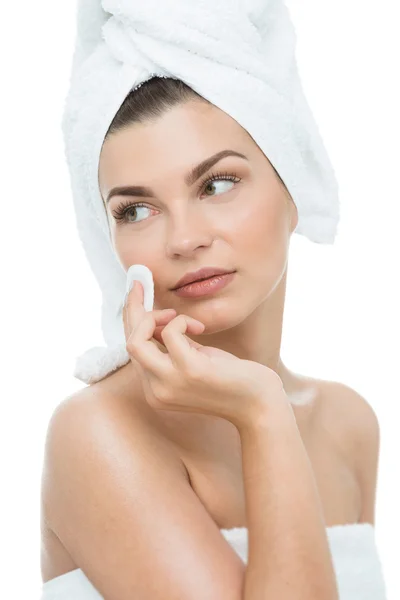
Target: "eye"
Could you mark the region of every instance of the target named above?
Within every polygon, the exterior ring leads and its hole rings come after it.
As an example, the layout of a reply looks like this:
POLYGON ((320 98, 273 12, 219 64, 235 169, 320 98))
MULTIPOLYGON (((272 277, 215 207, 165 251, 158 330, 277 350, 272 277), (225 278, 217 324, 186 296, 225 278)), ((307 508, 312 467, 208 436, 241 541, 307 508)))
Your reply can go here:
POLYGON ((153 210, 142 203, 133 203, 127 204, 121 203, 113 212, 113 216, 117 222, 136 223, 144 219, 129 220, 128 217, 133 214, 137 215, 138 209, 142 208, 146 209, 150 211, 153 210))
MULTIPOLYGON (((228 183, 238 183, 242 180, 234 173, 215 173, 208 177, 199 184, 198 191, 204 190, 205 194, 209 196, 214 195, 208 192, 213 190, 213 187, 215 190, 215 182, 228 183)), ((231 189, 235 186, 232 185, 232 187, 225 190, 223 185, 222 187, 222 193, 231 189)))
MULTIPOLYGON (((142 203, 131 203, 127 204, 123 202, 113 211, 113 215, 116 221, 129 224, 137 223, 145 219, 135 219, 139 208, 143 208, 151 212, 153 209, 142 203), (129 219, 129 215, 133 215, 134 220, 129 219)), ((204 190, 207 196, 211 196, 216 183, 226 184, 227 183, 237 184, 242 180, 234 173, 226 173, 213 173, 201 182, 198 187, 198 192, 204 190)), ((222 189, 222 193, 229 191, 233 186, 229 189, 222 189)))

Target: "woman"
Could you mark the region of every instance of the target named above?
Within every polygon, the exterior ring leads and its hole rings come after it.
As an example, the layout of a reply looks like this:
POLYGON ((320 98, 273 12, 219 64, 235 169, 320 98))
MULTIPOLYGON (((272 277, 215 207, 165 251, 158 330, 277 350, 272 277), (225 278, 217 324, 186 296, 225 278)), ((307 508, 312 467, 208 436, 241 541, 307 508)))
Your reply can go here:
POLYGON ((156 308, 150 314, 143 310, 143 287, 139 282, 129 294, 122 317, 130 361, 65 400, 55 411, 48 428, 42 492, 42 553, 43 599, 50 600, 62 591, 65 598, 150 599, 256 598, 349 599, 370 592, 373 599, 385 598, 373 536, 379 441, 379 426, 371 406, 356 392, 344 384, 302 376, 283 365, 280 352, 290 238, 298 222, 297 208, 282 180, 250 135, 233 119, 178 80, 154 77, 127 96, 106 134, 99 162, 99 186, 107 215, 113 247, 124 272, 133 264, 145 264, 154 275, 156 308), (200 284, 175 289, 183 275, 209 265, 234 274, 200 284), (165 354, 171 359, 182 379, 163 380, 165 354), (183 365, 194 367, 195 378, 187 377, 183 365), (371 557, 377 563, 364 574, 359 565, 371 565, 371 557), (123 191, 117 188, 137 185, 142 189, 123 191), (195 370, 208 364, 210 373, 195 370))

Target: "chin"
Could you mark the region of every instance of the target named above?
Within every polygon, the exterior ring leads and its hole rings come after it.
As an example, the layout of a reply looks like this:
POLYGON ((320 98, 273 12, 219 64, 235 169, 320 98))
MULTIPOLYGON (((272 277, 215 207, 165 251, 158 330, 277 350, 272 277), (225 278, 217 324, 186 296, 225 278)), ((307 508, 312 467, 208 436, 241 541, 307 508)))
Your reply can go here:
POLYGON ((249 313, 242 314, 243 307, 235 307, 233 302, 228 302, 225 298, 225 301, 213 306, 199 306, 186 313, 182 311, 185 314, 202 322, 205 327, 203 333, 198 336, 199 338, 205 335, 215 334, 232 329, 241 324, 245 320, 249 313))

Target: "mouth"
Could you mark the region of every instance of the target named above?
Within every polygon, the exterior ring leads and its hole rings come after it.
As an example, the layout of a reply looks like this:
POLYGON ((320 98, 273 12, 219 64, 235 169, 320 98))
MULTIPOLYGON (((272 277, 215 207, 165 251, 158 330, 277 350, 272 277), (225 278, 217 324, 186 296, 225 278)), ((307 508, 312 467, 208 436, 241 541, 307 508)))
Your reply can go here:
POLYGON ((200 278, 187 283, 180 286, 176 288, 174 288, 174 291, 181 289, 190 285, 205 281, 208 281, 216 277, 221 277, 228 273, 224 273, 222 274, 217 274, 207 277, 200 278))
POLYGON ((173 290, 175 294, 181 297, 194 298, 212 294, 224 288, 234 279, 236 272, 228 272, 226 273, 213 275, 213 276, 190 282, 173 290))
POLYGON ((180 279, 172 290, 175 291, 186 286, 186 285, 203 281, 219 276, 225 275, 234 272, 222 268, 209 266, 210 267, 204 267, 195 272, 187 273, 180 279))

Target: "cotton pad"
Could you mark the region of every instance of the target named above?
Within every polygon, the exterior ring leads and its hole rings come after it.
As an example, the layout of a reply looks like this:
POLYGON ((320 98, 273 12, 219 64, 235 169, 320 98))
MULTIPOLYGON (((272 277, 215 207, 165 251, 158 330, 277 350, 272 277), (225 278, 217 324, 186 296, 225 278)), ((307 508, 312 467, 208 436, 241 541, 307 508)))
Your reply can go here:
MULTIPOLYGON (((126 364, 130 361, 130 357, 126 349, 126 340, 110 349, 105 347, 93 347, 77 358, 75 365, 74 374, 76 378, 89 384, 96 383, 118 368, 126 364)), ((152 311, 154 304, 154 283, 152 273, 150 269, 144 265, 136 264, 129 267, 126 276, 126 292, 124 300, 124 305, 127 296, 132 287, 133 282, 136 280, 140 281, 144 289, 144 308, 146 312, 152 311)))
POLYGON ((144 289, 144 308, 146 312, 152 311, 154 306, 154 282, 151 270, 144 265, 139 264, 135 264, 130 266, 127 272, 126 287, 126 293, 124 301, 124 304, 135 280, 140 281, 144 289))

